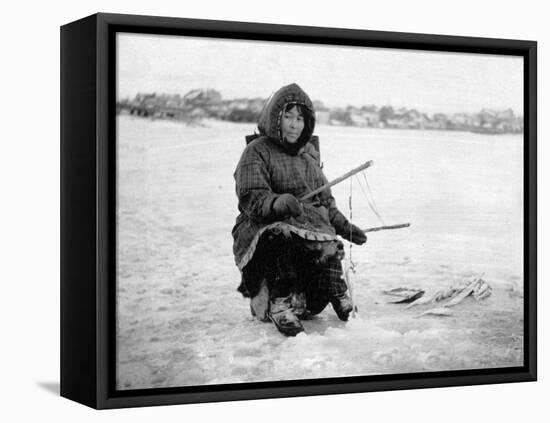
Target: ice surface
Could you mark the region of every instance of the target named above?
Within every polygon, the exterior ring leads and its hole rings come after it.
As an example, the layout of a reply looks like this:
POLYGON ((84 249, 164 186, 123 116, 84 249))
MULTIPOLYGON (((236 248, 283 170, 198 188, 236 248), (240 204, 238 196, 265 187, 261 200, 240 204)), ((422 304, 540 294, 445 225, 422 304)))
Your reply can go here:
MULTIPOLYGON (((490 136, 460 132, 385 130, 319 126, 325 174, 331 180, 368 159, 375 162, 366 175, 386 224, 412 222, 411 228, 369 234, 367 245, 351 249, 357 272, 352 278, 359 316, 344 324, 330 308, 304 324, 306 332, 290 339, 279 334, 273 325, 252 319, 248 302, 236 290, 240 276, 233 260, 231 231, 237 212, 233 172, 245 144, 244 136, 254 131, 254 125, 207 121, 204 126, 191 127, 180 123, 118 116, 117 259, 117 388, 128 389, 392 373, 401 373, 523 365, 523 221, 522 138, 518 136, 490 136), (413 318, 434 305, 405 309, 406 305, 390 304, 383 290, 404 286, 433 292, 481 274, 493 288, 492 296, 478 303, 470 297, 452 309, 452 316, 413 318)), ((355 181, 352 186, 354 223, 364 227, 380 225, 355 181)), ((336 186, 333 191, 341 209, 346 215, 349 181, 336 186)))

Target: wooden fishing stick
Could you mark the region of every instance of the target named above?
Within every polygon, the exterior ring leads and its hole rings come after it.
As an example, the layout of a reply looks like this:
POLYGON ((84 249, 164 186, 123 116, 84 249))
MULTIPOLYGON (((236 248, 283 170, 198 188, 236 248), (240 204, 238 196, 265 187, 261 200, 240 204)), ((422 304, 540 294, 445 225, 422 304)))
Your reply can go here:
POLYGON ((373 165, 373 161, 368 161, 357 167, 351 170, 345 174, 335 179, 307 194, 300 198, 299 199, 300 201, 304 201, 329 188, 341 182, 359 172, 373 165))
MULTIPOLYGON (((373 165, 373 161, 367 161, 361 165, 351 170, 345 174, 335 179, 307 194, 299 198, 300 201, 304 201, 329 188, 345 180, 359 172, 373 165)), ((396 229, 409 227, 411 223, 400 224, 383 226, 378 227, 368 228, 364 230, 365 233, 370 232, 374 232, 384 230, 396 229)))
POLYGON ((384 230, 394 229, 405 228, 410 226, 410 223, 402 223, 404 224, 399 224, 384 226, 369 228, 363 230, 363 232, 367 233, 368 232, 374 232, 384 230))

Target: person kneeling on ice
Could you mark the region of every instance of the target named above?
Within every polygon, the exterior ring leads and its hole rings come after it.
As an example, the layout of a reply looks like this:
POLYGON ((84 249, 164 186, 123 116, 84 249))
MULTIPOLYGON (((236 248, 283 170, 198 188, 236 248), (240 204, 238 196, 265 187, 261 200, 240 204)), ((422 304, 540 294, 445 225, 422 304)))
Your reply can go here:
POLYGON ((280 89, 268 100, 259 118, 258 127, 259 134, 247 136, 247 143, 234 174, 240 214, 232 231, 234 242, 233 249, 236 263, 241 273, 241 283, 238 289, 245 297, 250 297, 252 314, 263 321, 272 321, 282 334, 293 336, 304 330, 300 320, 319 313, 330 303, 340 319, 346 321, 353 308, 343 276, 341 261, 344 255, 343 245, 338 236, 360 245, 368 239, 363 231, 350 223, 338 209, 329 188, 305 201, 298 200, 328 182, 321 168, 319 153, 315 147, 316 137, 312 137, 315 124, 315 116, 312 103, 307 94, 295 83, 280 89))

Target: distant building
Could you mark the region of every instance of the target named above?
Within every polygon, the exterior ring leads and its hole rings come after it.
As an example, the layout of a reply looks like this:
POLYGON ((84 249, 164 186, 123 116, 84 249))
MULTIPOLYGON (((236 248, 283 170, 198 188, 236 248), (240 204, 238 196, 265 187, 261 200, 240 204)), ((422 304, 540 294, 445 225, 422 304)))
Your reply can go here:
MULTIPOLYGON (((320 100, 314 100, 316 123, 342 126, 411 129, 458 130, 493 134, 504 133, 523 133, 523 117, 514 115, 513 109, 496 110, 484 109, 477 113, 455 113, 451 115, 437 113, 432 116, 414 109, 403 107, 396 109, 389 105, 378 107, 374 105, 364 105, 360 107, 349 105, 345 108, 328 108, 320 100)), ((221 119, 236 122, 257 122, 266 102, 265 98, 243 98, 224 100, 219 92, 213 89, 194 89, 184 95, 160 93, 139 93, 131 100, 127 98, 119 100, 116 105, 116 112, 147 117, 183 120, 191 123, 204 118, 221 119)))
POLYGON ((221 102, 222 97, 220 93, 213 89, 194 89, 187 93, 183 97, 186 103, 197 105, 203 105, 221 102))

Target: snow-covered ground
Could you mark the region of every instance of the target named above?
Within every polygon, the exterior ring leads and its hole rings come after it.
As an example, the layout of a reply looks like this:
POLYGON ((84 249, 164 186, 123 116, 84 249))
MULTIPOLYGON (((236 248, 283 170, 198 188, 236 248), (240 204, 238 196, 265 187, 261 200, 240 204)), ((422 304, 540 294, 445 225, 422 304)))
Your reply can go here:
MULTIPOLYGON (((517 366, 523 364, 523 157, 521 136, 493 136, 456 132, 387 130, 318 126, 325 172, 329 180, 370 159, 375 165, 367 170, 369 184, 385 224, 411 222, 411 228, 371 233, 365 246, 351 248, 358 272, 352 277, 359 316, 346 323, 339 321, 330 307, 311 321, 304 322, 306 332, 290 339, 280 335, 272 324, 256 321, 250 315, 248 302, 236 290, 240 277, 233 260, 231 231, 237 212, 233 172, 245 144, 244 136, 254 131, 254 125, 209 121, 193 128, 180 123, 118 116, 117 275, 117 388, 130 389, 360 375, 517 366), (382 290, 403 286, 431 291, 443 289, 480 275, 493 287, 493 294, 481 303, 469 298, 451 310, 453 315, 415 317, 430 306, 405 309, 405 305, 387 304, 391 299, 382 290)), ((362 227, 380 226, 355 178, 352 186, 354 223, 362 227)), ((350 184, 347 180, 333 189, 339 208, 347 215, 350 184)))

